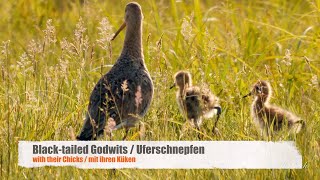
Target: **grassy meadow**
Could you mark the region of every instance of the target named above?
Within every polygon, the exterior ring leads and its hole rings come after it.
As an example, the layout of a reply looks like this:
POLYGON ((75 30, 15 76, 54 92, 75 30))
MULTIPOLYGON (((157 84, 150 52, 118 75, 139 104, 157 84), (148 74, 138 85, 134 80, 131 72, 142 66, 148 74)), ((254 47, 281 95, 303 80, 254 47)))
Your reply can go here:
MULTIPOLYGON (((202 170, 155 170, 121 169, 114 174, 109 170, 86 170, 69 167, 47 167, 27 169, 18 166, 18 140, 40 141, 45 140, 71 140, 80 132, 87 108, 90 94, 95 84, 113 65, 121 51, 125 32, 121 33, 114 41, 110 41, 112 35, 123 22, 125 5, 130 1, 94 0, 74 1, 17 0, 15 1, 0 1, 0 156, 0 179, 103 179, 107 178, 126 179, 303 179, 320 179, 320 79, 320 0, 295 0, 291 1, 273 0, 242 1, 194 0, 158 0, 139 1, 144 14, 143 29, 143 43, 145 62, 154 82, 155 92, 151 107, 143 120, 145 127, 145 140, 177 140, 184 120, 175 101, 175 89, 169 89, 173 82, 173 74, 181 69, 189 70, 193 76, 194 84, 202 85, 206 83, 215 94, 221 98, 222 114, 218 126, 221 136, 212 136, 210 132, 214 121, 206 120, 201 131, 206 135, 204 140, 263 140, 249 115, 252 98, 241 99, 258 79, 268 80, 274 90, 272 102, 291 111, 306 120, 306 129, 296 137, 282 137, 282 140, 294 139, 303 159, 303 170, 222 170, 218 169, 202 170)), ((182 140, 198 140, 196 132, 191 130, 182 140)), ((134 127, 130 132, 128 140, 140 140, 134 127)), ((120 140, 125 132, 116 131, 114 139, 120 140)))

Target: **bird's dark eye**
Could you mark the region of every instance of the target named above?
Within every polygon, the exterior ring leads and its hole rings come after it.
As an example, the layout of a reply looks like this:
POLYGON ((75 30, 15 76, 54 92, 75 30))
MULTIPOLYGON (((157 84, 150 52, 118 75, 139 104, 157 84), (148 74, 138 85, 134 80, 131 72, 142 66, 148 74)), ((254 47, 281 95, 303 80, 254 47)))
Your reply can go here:
POLYGON ((261 89, 258 85, 257 87, 256 85, 255 90, 260 93, 261 91, 261 89))

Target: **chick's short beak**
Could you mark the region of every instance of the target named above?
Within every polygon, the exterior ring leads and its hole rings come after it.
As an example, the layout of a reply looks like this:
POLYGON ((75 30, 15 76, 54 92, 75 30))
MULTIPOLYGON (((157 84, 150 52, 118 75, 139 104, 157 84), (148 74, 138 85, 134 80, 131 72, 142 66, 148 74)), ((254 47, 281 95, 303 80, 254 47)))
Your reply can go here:
POLYGON ((170 88, 171 89, 175 87, 176 86, 175 82, 170 88))
POLYGON ((124 22, 121 26, 116 32, 111 40, 112 41, 116 38, 119 33, 126 27, 126 23, 124 22))
POLYGON ((245 98, 252 95, 252 92, 251 92, 246 95, 242 97, 245 98))

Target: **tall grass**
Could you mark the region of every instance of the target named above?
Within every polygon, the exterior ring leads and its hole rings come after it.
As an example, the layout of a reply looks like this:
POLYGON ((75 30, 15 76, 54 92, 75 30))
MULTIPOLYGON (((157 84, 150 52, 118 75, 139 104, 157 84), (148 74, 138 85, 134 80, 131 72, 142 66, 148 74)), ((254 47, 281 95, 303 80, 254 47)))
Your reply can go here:
MULTIPOLYGON (((168 89, 173 81, 172 76, 177 70, 186 69, 193 73, 195 84, 207 83, 212 91, 221 98, 223 111, 218 126, 222 135, 218 137, 214 137, 209 133, 214 121, 204 121, 202 132, 207 135, 205 140, 262 140, 250 116, 251 99, 241 99, 242 95, 249 91, 253 83, 260 79, 269 80, 274 90, 272 102, 293 111, 307 121, 306 131, 294 139, 303 157, 303 170, 148 170, 126 169, 120 170, 114 175, 109 170, 83 170, 70 167, 48 167, 28 169, 17 166, 18 153, 17 146, 19 140, 71 140, 72 134, 79 133, 87 107, 90 93, 98 79, 109 70, 121 51, 124 33, 110 43, 110 36, 122 23, 124 16, 124 7, 128 1, 119 2, 94 0, 79 1, 42 1, 18 0, 16 1, 1 1, 0 24, 0 80, 0 179, 44 178, 48 179, 81 177, 85 179, 100 178, 183 179, 206 179, 210 178, 233 179, 320 179, 320 116, 319 79, 320 75, 319 44, 320 2, 316 0, 303 1, 299 0, 289 1, 274 0, 266 1, 174 1, 138 1, 142 6, 144 14, 143 40, 145 60, 155 85, 155 93, 152 105, 143 121, 146 129, 145 140, 178 140, 181 128, 184 121, 174 100, 175 92, 168 89)), ((192 131, 183 138, 186 140, 197 140, 197 133, 192 131)), ((129 140, 138 140, 137 132, 133 130, 129 136, 129 140)), ((120 139, 123 135, 123 131, 117 131, 113 139, 120 139)))

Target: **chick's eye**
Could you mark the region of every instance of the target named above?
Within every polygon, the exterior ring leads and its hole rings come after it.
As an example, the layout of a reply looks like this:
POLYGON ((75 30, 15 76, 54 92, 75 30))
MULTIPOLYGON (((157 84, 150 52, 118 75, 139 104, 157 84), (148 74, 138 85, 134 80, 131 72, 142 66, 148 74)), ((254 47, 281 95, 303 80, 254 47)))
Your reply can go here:
POLYGON ((261 93, 261 88, 258 86, 256 86, 255 89, 258 93, 261 93))

